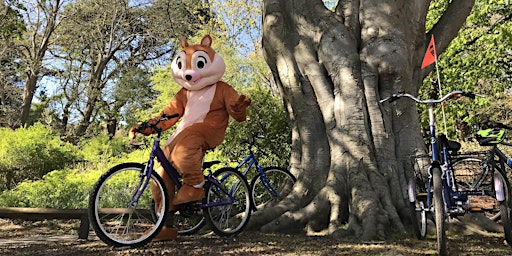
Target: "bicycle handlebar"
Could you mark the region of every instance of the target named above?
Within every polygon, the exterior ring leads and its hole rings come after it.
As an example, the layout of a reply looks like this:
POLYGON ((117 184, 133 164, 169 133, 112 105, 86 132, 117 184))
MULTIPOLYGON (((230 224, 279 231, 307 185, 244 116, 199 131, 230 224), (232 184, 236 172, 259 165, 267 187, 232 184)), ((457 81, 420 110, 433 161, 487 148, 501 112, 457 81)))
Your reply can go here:
POLYGON ((170 120, 168 119, 174 118, 179 116, 180 115, 176 113, 174 114, 168 115, 164 114, 159 118, 157 119, 155 123, 151 123, 145 122, 141 123, 138 127, 135 128, 135 131, 139 132, 142 131, 147 128, 151 128, 158 132, 159 130, 157 126, 161 121, 170 120))
POLYGON ((484 128, 501 128, 509 130, 512 130, 512 127, 499 122, 489 121, 491 120, 487 120, 480 123, 480 127, 484 128))
POLYGON ((265 138, 263 135, 255 134, 254 133, 251 139, 247 138, 242 139, 241 143, 244 144, 248 144, 249 147, 252 147, 254 144, 256 140, 256 139, 260 139, 265 138))
POLYGON ((473 99, 477 96, 483 97, 482 95, 478 95, 472 92, 455 90, 447 94, 443 97, 440 99, 433 99, 423 100, 419 99, 412 95, 404 92, 400 92, 396 94, 394 94, 384 99, 380 100, 380 103, 383 103, 387 101, 392 102, 402 97, 407 97, 413 100, 418 103, 425 104, 435 104, 440 103, 448 99, 453 97, 457 98, 461 96, 463 96, 468 97, 473 99))

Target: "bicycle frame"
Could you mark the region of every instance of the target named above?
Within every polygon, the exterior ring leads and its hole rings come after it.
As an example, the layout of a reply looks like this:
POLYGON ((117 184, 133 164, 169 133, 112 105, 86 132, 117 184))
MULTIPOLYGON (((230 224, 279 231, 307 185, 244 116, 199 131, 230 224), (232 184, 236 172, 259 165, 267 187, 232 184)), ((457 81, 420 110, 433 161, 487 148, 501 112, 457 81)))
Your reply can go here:
MULTIPOLYGON (((134 192, 131 198, 130 202, 132 205, 137 204, 143 192, 147 187, 149 183, 150 177, 154 169, 155 157, 161 164, 165 171, 172 181, 177 187, 179 189, 183 186, 179 179, 181 177, 177 171, 167 159, 164 154, 160 146, 160 142, 161 130, 157 130, 157 135, 154 141, 150 155, 149 159, 142 174, 141 175, 141 179, 137 188, 134 192)), ((211 172, 209 174, 204 176, 205 179, 213 184, 216 188, 215 192, 218 194, 223 193, 228 196, 229 200, 221 202, 217 202, 205 204, 203 203, 199 204, 200 209, 217 206, 233 204, 236 200, 236 198, 222 186, 214 176, 213 176, 211 172)))
POLYGON ((432 188, 433 184, 432 179, 432 169, 436 167, 441 169, 442 173, 443 191, 444 189, 445 200, 444 200, 449 208, 451 200, 451 183, 449 178, 451 173, 451 162, 449 156, 449 151, 446 145, 445 141, 441 141, 443 159, 441 159, 441 155, 439 151, 438 140, 436 135, 435 120, 434 107, 434 103, 428 103, 429 121, 429 126, 431 146, 431 163, 428 169, 429 179, 428 178, 427 197, 427 210, 430 211, 432 207, 432 199, 433 195, 432 188))
POLYGON ((247 164, 247 166, 242 173, 245 176, 253 166, 255 166, 258 172, 261 174, 262 182, 266 189, 270 192, 272 196, 278 196, 279 193, 270 185, 270 182, 267 177, 263 169, 259 164, 257 160, 257 158, 251 148, 252 144, 250 144, 249 149, 249 155, 248 155, 234 168, 237 170, 241 169, 243 166, 247 164))
MULTIPOLYGON (((453 176, 449 149, 448 146, 448 140, 444 136, 439 143, 436 134, 435 121, 434 106, 452 97, 464 96, 473 98, 477 95, 471 92, 457 91, 452 91, 440 99, 434 100, 421 100, 409 94, 405 93, 394 94, 391 96, 380 101, 382 103, 386 101, 393 101, 398 99, 401 97, 407 97, 418 103, 426 104, 428 108, 429 120, 429 125, 431 148, 431 162, 428 169, 427 204, 427 211, 432 211, 432 199, 433 195, 432 188, 433 184, 432 173, 432 168, 438 168, 442 171, 441 179, 444 195, 446 209, 450 209, 454 202, 453 199, 458 199, 458 201, 464 200, 465 196, 467 202, 467 195, 458 193, 456 186, 452 181, 453 176), (440 153, 439 144, 442 148, 440 153), (452 189, 455 185, 455 191, 452 189), (441 159, 441 152, 443 157, 441 159)), ((416 197, 414 191, 415 183, 409 183, 409 198, 410 202, 416 202, 416 197)))
MULTIPOLYGON (((464 204, 467 202, 470 195, 482 195, 482 191, 459 191, 456 181, 456 173, 453 172, 453 166, 451 157, 452 155, 448 146, 448 139, 443 136, 439 136, 439 142, 435 133, 436 131, 434 123, 433 104, 429 106, 429 115, 430 137, 432 146, 431 148, 432 152, 431 157, 432 162, 429 167, 429 175, 427 191, 427 211, 432 211, 432 200, 433 196, 432 187, 432 168, 436 167, 440 169, 442 173, 441 177, 443 193, 444 197, 445 209, 447 209, 449 215, 454 213, 459 215, 465 211, 454 207, 464 204), (438 149, 441 148, 441 153, 438 149)), ((486 177, 488 169, 484 169, 485 173, 480 177, 486 177)))

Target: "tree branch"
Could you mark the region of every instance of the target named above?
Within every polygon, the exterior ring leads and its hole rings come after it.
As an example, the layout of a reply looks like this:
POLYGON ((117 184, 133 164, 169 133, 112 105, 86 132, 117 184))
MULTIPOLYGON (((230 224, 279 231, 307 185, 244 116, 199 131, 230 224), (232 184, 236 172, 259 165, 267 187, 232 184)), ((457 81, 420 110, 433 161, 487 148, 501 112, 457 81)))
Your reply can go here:
MULTIPOLYGON (((426 35, 426 42, 425 47, 426 47, 432 35, 434 35, 435 39, 437 57, 438 56, 443 53, 448 47, 451 42, 457 35, 460 29, 463 25, 471 12, 475 2, 475 0, 453 0, 449 5, 447 9, 437 23, 433 27, 426 35)), ((432 65, 424 69, 423 78, 429 74, 432 70, 434 66, 432 65)))

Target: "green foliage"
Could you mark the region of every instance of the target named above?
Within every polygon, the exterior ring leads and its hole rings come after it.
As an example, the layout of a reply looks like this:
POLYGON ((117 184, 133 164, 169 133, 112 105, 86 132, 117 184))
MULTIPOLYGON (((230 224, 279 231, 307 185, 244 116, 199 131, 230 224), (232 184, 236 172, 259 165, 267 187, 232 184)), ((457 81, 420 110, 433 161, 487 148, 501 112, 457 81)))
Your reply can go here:
POLYGON ((71 144, 63 142, 58 137, 54 135, 40 123, 36 123, 35 125, 27 128, 20 128, 16 130, 12 130, 4 128, 0 128, 0 157, 1 189, 9 188, 13 185, 25 179, 36 179, 40 178, 47 173, 53 170, 62 168, 82 158, 76 147, 71 144))
POLYGON ((80 142, 81 153, 83 154, 84 160, 88 161, 92 163, 104 164, 110 161, 111 158, 121 157, 128 149, 128 137, 119 137, 111 138, 107 135, 100 135, 84 141, 80 142))
POLYGON ((20 55, 15 46, 16 41, 20 38, 26 28, 21 15, 18 10, 14 7, 19 5, 18 1, 8 1, 4 5, 0 5, 0 127, 15 127, 18 123, 19 113, 22 103, 20 97, 22 90, 17 83, 19 82, 16 76, 24 71, 24 63, 20 59, 20 55))
POLYGON ((256 145, 253 149, 263 166, 275 165, 287 168, 290 155, 291 135, 288 119, 282 103, 279 98, 274 96, 269 89, 252 87, 245 92, 252 101, 248 109, 247 121, 241 123, 231 120, 224 142, 217 149, 222 151, 231 162, 235 162, 239 161, 248 154, 246 144, 241 144, 242 139, 252 139, 252 136, 257 135, 264 137, 256 140, 256 145))
POLYGON ((25 181, 19 184, 15 189, 5 191, 0 194, 0 206, 5 207, 37 207, 60 208, 87 208, 88 196, 93 185, 99 177, 102 172, 89 170, 86 173, 79 170, 56 170, 45 175, 42 180, 32 181, 25 181))
MULTIPOLYGON (((477 1, 465 24, 448 48, 438 58, 438 62, 442 90, 440 94, 438 88, 437 74, 435 69, 425 80, 420 91, 421 98, 437 98, 453 90, 473 91, 486 97, 473 100, 451 101, 446 104, 445 109, 449 136, 454 138, 457 133, 458 139, 464 139, 472 136, 470 127, 489 117, 504 118, 496 121, 511 123, 510 110, 505 101, 498 99, 510 98, 509 90, 512 86, 512 69, 510 64, 512 44, 512 24, 509 18, 512 14, 512 8, 505 6, 499 1, 477 1)), ((440 17, 435 13, 445 8, 449 1, 433 1, 428 17, 427 28, 435 22, 436 17, 440 17)), ((423 107, 421 114, 423 127, 427 127, 428 114, 423 107)), ((437 115, 437 124, 443 124, 442 115, 439 108, 437 115)))
POLYGON ((9 5, 1 5, 0 8, 0 24, 0 38, 3 40, 11 39, 13 38, 20 39, 22 34, 26 31, 26 28, 22 16, 19 12, 19 10, 23 9, 23 6, 16 1, 7 1, 9 5))
POLYGON ((94 184, 102 174, 112 166, 125 162, 142 162, 148 159, 149 153, 148 149, 134 151, 121 154, 126 148, 124 143, 125 139, 116 139, 109 141, 106 136, 102 136, 83 143, 82 145, 84 157, 90 162, 78 165, 73 169, 54 170, 48 173, 38 180, 27 180, 20 183, 14 188, 10 190, 5 190, 0 193, 0 207, 38 207, 61 208, 83 208, 87 207, 88 196, 94 184))

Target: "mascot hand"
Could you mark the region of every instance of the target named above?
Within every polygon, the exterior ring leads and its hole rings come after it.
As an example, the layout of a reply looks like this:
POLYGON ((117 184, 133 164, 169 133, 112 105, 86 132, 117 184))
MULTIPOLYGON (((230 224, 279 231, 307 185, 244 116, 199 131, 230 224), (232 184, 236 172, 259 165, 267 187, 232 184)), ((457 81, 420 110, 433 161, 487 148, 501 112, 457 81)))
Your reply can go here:
POLYGON ((129 131, 129 138, 131 139, 135 139, 136 135, 137 129, 139 126, 140 125, 135 125, 131 127, 129 131))
POLYGON ((244 110, 250 105, 251 101, 251 100, 244 95, 240 95, 239 99, 238 100, 235 104, 231 105, 231 108, 233 112, 240 112, 244 110))
POLYGON ((141 123, 143 124, 138 124, 131 127, 129 131, 129 137, 130 139, 134 139, 136 136, 136 134, 137 132, 142 134, 146 136, 152 134, 152 129, 148 127, 147 123, 141 123))

